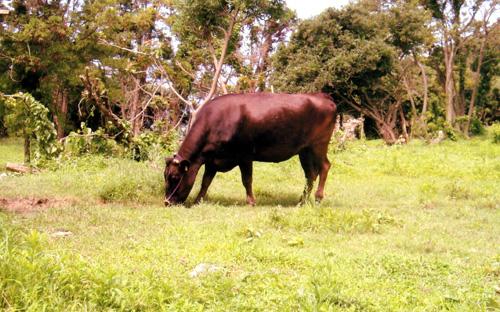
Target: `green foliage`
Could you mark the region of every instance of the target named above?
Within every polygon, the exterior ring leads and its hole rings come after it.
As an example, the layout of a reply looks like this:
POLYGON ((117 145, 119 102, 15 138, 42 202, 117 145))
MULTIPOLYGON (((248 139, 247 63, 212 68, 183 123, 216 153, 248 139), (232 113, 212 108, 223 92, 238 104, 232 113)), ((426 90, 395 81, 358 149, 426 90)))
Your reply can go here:
POLYGON ((104 129, 100 128, 94 132, 83 123, 81 125, 81 129, 76 132, 72 132, 65 138, 64 145, 64 154, 68 157, 77 157, 86 154, 97 154, 111 156, 119 156, 124 154, 123 147, 119 146, 115 139, 109 136, 105 133, 104 129))
POLYGON ((426 113, 426 119, 427 123, 426 132, 427 130, 426 137, 428 138, 432 138, 437 136, 439 131, 443 131, 447 138, 451 140, 456 140, 459 135, 456 130, 450 124, 446 122, 445 118, 444 111, 440 103, 441 99, 436 96, 431 97, 429 110, 426 113))
POLYGON ((325 92, 331 95, 342 110, 354 110, 373 120, 378 132, 388 142, 393 143, 398 137, 397 117, 399 108, 406 100, 407 94, 402 83, 406 69, 402 69, 401 63, 405 56, 417 53, 430 37, 430 32, 425 23, 429 16, 420 10, 415 2, 397 1, 386 7, 383 3, 372 1, 359 1, 338 9, 329 8, 318 16, 304 21, 298 25, 298 29, 291 37, 289 42, 281 44, 273 58, 274 71, 271 78, 273 85, 281 91, 292 92, 325 92))
POLYGON ((350 5, 346 9, 340 10, 329 9, 316 18, 302 22, 292 37, 288 45, 281 45, 274 57, 274 63, 275 70, 272 80, 273 84, 281 90, 290 92, 307 91, 312 92, 321 90, 330 91, 336 98, 341 99, 340 95, 350 97, 359 96, 356 91, 368 90, 384 76, 390 73, 395 52, 394 48, 383 40, 385 28, 379 27, 378 22, 382 22, 379 16, 373 14, 373 18, 367 19, 371 8, 358 5, 350 5))
POLYGON ((159 133, 163 129, 159 123, 152 127, 159 130, 145 131, 138 136, 133 138, 133 140, 128 149, 131 158, 137 160, 148 160, 157 161, 164 158, 165 155, 174 153, 178 146, 178 133, 174 130, 167 131, 166 133, 159 133))
POLYGON ((49 111, 44 105, 37 101, 29 93, 19 93, 11 96, 7 96, 5 101, 6 107, 5 123, 10 133, 24 136, 33 139, 31 150, 33 154, 35 163, 45 160, 49 160, 58 157, 61 151, 61 147, 57 139, 57 134, 54 125, 48 118, 49 111))
POLYGON ((487 131, 488 131, 489 136, 490 136, 493 143, 498 144, 500 143, 500 123, 497 122, 490 126, 487 131))
POLYGON ((65 138, 64 153, 67 157, 75 157, 83 155, 99 155, 130 158, 139 161, 150 160, 155 161, 163 157, 167 154, 173 153, 174 149, 177 148, 177 135, 176 131, 169 131, 165 134, 160 132, 163 128, 160 123, 152 127, 159 131, 145 131, 127 141, 119 141, 115 138, 122 133, 116 130, 110 122, 106 129, 100 128, 95 131, 93 131, 82 122, 80 131, 71 133, 65 138), (107 133, 119 133, 112 137, 107 133))
POLYGON ((4 99, 1 96, 0 98, 0 138, 6 136, 7 132, 6 125, 5 127, 4 121, 4 117, 6 112, 5 109, 4 99))
POLYGON ((473 117, 471 123, 470 130, 473 135, 481 135, 485 134, 486 130, 482 122, 477 117, 473 117))

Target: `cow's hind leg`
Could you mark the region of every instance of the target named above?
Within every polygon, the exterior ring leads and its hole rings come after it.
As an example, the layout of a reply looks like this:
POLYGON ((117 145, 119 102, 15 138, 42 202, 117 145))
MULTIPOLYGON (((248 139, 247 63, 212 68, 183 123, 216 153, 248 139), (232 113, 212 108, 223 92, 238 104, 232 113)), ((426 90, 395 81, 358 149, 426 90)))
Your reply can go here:
POLYGON ((306 184, 302 195, 299 204, 301 205, 305 203, 309 197, 313 187, 314 182, 318 176, 318 172, 317 167, 314 162, 314 155, 310 149, 305 149, 299 153, 299 157, 302 167, 304 171, 306 180, 306 184))
POLYGON ((254 206, 256 202, 253 193, 252 185, 253 173, 253 166, 251 161, 247 161, 239 164, 241 174, 242 182, 246 190, 246 200, 247 204, 254 206))
POLYGON ((203 199, 205 199, 207 192, 208 188, 216 174, 217 170, 211 165, 209 164, 205 164, 205 168, 202 180, 200 191, 195 200, 195 203, 199 203, 203 199))
POLYGON ((324 197, 324 189, 328 173, 331 165, 327 157, 328 143, 316 146, 313 150, 314 157, 314 163, 316 168, 319 173, 319 181, 317 190, 315 194, 315 198, 317 203, 321 202, 324 197))

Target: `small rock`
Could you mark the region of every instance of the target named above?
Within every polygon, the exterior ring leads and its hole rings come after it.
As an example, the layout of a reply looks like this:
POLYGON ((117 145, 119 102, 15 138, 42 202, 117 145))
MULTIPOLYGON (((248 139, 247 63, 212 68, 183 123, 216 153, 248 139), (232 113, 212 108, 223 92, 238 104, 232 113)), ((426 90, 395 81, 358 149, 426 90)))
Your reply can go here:
POLYGON ((441 129, 440 131, 439 129, 437 137, 433 139, 432 139, 430 143, 433 144, 438 144, 440 143, 446 138, 444 133, 441 129))
POLYGON ((217 272, 221 270, 221 267, 218 266, 213 264, 203 263, 199 263, 189 274, 190 278, 194 278, 206 273, 213 273, 217 272))
POLYGON ((65 237, 73 235, 73 233, 69 231, 63 230, 59 231, 57 231, 51 234, 52 237, 65 237))

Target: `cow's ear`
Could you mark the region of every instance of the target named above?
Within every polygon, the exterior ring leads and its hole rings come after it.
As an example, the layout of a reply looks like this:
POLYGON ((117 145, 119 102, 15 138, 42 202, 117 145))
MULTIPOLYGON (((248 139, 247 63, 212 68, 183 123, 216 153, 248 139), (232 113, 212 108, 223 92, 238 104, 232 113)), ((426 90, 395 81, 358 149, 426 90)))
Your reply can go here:
POLYGON ((190 164, 191 163, 187 160, 182 160, 180 163, 180 167, 182 171, 187 172, 189 168, 190 164))
POLYGON ((171 162, 172 162, 174 158, 172 157, 167 157, 165 158, 166 166, 169 166, 171 162))

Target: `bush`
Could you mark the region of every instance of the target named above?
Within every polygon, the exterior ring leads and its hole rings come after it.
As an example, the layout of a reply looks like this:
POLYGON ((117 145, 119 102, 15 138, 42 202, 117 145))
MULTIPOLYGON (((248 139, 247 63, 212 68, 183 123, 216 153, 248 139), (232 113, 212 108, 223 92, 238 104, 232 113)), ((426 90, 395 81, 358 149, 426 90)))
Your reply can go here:
POLYGON ((430 109, 426 112, 427 128, 427 134, 428 138, 437 137, 438 131, 443 131, 448 139, 455 141, 458 139, 458 133, 445 119, 444 111, 439 102, 441 100, 436 97, 432 97, 430 103, 430 109))
POLYGON ((177 141, 178 137, 176 131, 169 131, 166 135, 159 133, 156 131, 145 131, 133 139, 129 149, 129 157, 135 160, 150 160, 155 161, 163 157, 167 154, 171 154, 177 146, 177 141))
POLYGON ((491 137, 493 143, 497 144, 500 143, 500 123, 494 123, 493 125, 488 128, 488 136, 491 137))
POLYGON ((44 161, 57 158, 60 154, 62 149, 57 139, 57 134, 54 124, 48 119, 49 110, 41 103, 34 99, 31 94, 20 92, 10 96, 5 96, 5 110, 4 115, 5 125, 10 134, 22 135, 27 139, 31 139, 31 145, 25 152, 32 154, 34 163, 38 164, 44 161))
POLYGON ((65 142, 65 155, 69 157, 79 156, 87 154, 97 154, 106 156, 123 157, 130 158, 138 161, 149 160, 155 161, 172 152, 176 145, 178 134, 174 131, 169 131, 166 135, 158 132, 160 131, 146 131, 137 136, 126 141, 122 140, 120 144, 116 137, 107 134, 115 129, 108 129, 100 128, 95 131, 93 131, 82 122, 80 131, 70 133, 65 142))
POLYGON ((485 134, 485 128, 482 122, 477 118, 473 118, 471 122, 470 130, 473 135, 481 135, 485 134))
POLYGON ((92 129, 88 128, 85 123, 81 123, 81 129, 76 132, 71 132, 65 140, 64 145, 64 154, 70 157, 79 156, 87 154, 98 154, 108 156, 122 156, 124 153, 124 149, 118 145, 114 138, 107 135, 104 129, 100 128, 93 132, 92 129))

